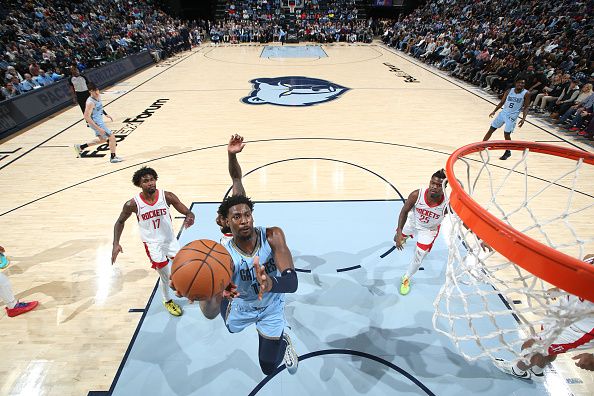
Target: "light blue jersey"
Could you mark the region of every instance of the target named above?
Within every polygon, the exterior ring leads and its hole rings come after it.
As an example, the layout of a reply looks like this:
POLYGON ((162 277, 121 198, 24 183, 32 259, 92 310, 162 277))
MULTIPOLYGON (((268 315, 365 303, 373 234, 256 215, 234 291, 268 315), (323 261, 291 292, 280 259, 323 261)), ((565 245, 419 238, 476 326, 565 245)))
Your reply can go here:
MULTIPOLYGON (((91 119, 101 128, 102 128, 106 135, 109 136, 113 133, 105 124, 103 120, 103 105, 101 100, 96 100, 90 96, 87 100, 87 103, 93 103, 94 107, 91 114, 91 119)), ((95 136, 100 136, 100 132, 92 127, 95 132, 95 136)))
POLYGON ((505 124, 504 133, 511 133, 515 130, 517 118, 522 110, 524 102, 524 97, 528 92, 525 88, 521 93, 516 93, 514 88, 511 88, 508 94, 505 102, 501 111, 493 121, 490 126, 496 129, 505 124))
POLYGON ((96 122, 102 122, 103 118, 103 105, 101 100, 95 100, 94 98, 90 97, 87 99, 87 103, 93 103, 94 107, 91 114, 91 118, 96 122))
POLYGON ((271 304, 280 297, 280 293, 265 293, 261 301, 258 298, 259 284, 256 279, 255 270, 253 267, 253 260, 255 256, 259 257, 260 265, 265 267, 266 272, 271 276, 281 276, 275 264, 272 250, 266 238, 266 227, 254 227, 258 237, 258 241, 253 253, 248 256, 237 247, 232 239, 224 241, 224 246, 230 254, 234 263, 234 272, 231 280, 237 285, 240 294, 238 298, 244 302, 248 302, 255 307, 264 307, 271 304))
POLYGON ((222 312, 223 319, 229 331, 236 334, 254 323, 259 333, 268 338, 277 339, 281 337, 286 323, 284 315, 285 293, 264 293, 262 300, 258 300, 259 283, 257 282, 253 265, 254 256, 259 256, 260 265, 264 266, 269 276, 280 276, 274 260, 272 249, 266 238, 266 227, 254 227, 259 239, 252 255, 247 255, 236 246, 232 239, 220 240, 233 259, 234 265, 234 272, 231 280, 236 285, 239 296, 233 299, 226 307, 225 312, 222 312))
POLYGON ((524 89, 519 93, 515 93, 515 88, 510 89, 505 102, 502 109, 502 113, 508 116, 513 118, 517 118, 517 117, 522 110, 524 102, 524 98, 528 90, 524 89))

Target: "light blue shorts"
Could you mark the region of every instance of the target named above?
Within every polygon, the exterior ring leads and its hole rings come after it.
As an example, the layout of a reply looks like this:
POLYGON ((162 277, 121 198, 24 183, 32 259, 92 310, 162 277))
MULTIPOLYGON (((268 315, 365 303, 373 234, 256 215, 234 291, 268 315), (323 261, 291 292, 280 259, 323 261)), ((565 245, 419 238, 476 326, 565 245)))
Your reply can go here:
MULTIPOLYGON (((98 121, 93 119, 93 120, 99 127, 105 131, 105 133, 108 137, 112 135, 112 131, 107 127, 105 125, 103 121, 98 121)), ((100 132, 91 126, 97 137, 100 137, 100 132)))
POLYGON ((227 307, 226 313, 223 319, 230 333, 236 333, 240 332, 255 322, 257 331, 265 338, 277 339, 282 336, 286 323, 284 314, 285 298, 284 294, 275 299, 270 305, 263 307, 254 307, 248 302, 238 299, 232 300, 227 307))
POLYGON ((516 122, 519 115, 513 115, 513 116, 500 112, 497 116, 492 122, 491 127, 496 128, 500 128, 505 123, 504 133, 512 133, 516 126, 516 122))

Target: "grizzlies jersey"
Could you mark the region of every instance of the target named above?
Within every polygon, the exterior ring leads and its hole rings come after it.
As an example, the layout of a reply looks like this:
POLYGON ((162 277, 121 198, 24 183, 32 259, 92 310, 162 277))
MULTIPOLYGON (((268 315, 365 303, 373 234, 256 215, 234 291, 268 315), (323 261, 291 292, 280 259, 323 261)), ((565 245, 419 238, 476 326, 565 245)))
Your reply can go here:
POLYGON ((258 235, 258 241, 255 249, 253 255, 249 256, 245 255, 235 244, 232 239, 222 241, 224 246, 232 257, 234 264, 234 270, 232 278, 233 283, 237 286, 237 291, 241 294, 235 299, 248 304, 254 307, 266 307, 282 297, 284 293, 265 293, 261 301, 258 298, 259 285, 255 276, 255 270, 253 267, 253 258, 258 255, 260 264, 264 267, 269 276, 280 276, 275 263, 272 250, 266 238, 266 227, 255 227, 255 230, 258 235))
POLYGON ((515 92, 515 88, 511 88, 507 96, 506 101, 503 106, 502 113, 513 117, 517 117, 521 111, 523 106, 525 94, 528 92, 525 88, 522 92, 518 93, 515 92))
POLYGON ((90 97, 87 99, 87 103, 93 103, 94 107, 91 114, 91 118, 95 121, 102 121, 103 110, 103 106, 101 100, 95 100, 94 98, 90 97))

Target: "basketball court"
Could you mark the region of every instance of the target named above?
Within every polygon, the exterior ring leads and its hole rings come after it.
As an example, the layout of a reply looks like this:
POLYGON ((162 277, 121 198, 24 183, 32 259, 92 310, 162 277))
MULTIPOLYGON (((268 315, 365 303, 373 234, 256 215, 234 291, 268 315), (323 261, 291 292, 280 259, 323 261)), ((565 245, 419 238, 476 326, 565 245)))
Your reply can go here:
MULTIPOLYGON (((390 249, 401 204, 411 191, 427 185, 432 174, 445 166, 446 159, 457 148, 482 139, 498 100, 382 45, 336 45, 313 46, 205 45, 155 65, 101 92, 105 109, 116 120, 108 125, 116 134, 122 163, 110 165, 107 147, 101 146, 76 159, 72 145, 92 138, 78 107, 73 107, 2 142, 0 164, 3 198, 0 202, 0 242, 13 262, 5 271, 19 299, 40 301, 39 309, 17 318, 8 318, 2 309, 0 348, 5 364, 0 370, 0 394, 12 395, 149 394, 294 394, 435 394, 588 395, 594 384, 593 373, 578 369, 568 355, 560 358, 542 385, 505 376, 488 361, 466 362, 449 339, 432 330, 433 301, 443 283, 447 249, 443 236, 423 263, 408 296, 398 295, 399 280, 409 263, 413 245, 380 257, 390 249), (133 219, 127 222, 120 242, 124 250, 113 267, 110 263, 113 226, 125 201, 138 192, 131 182, 132 173, 142 165, 152 166, 159 174, 158 187, 175 193, 196 215, 196 225, 181 231, 182 217, 173 220, 182 244, 197 238, 219 240, 218 230, 214 222, 216 207, 230 187, 225 146, 233 133, 240 133, 249 142, 239 157, 247 193, 256 202, 255 225, 277 225, 284 229, 299 272, 299 290, 287 298, 287 318, 301 363, 294 377, 281 368, 274 377, 265 378, 257 364, 257 334, 252 327, 239 334, 228 334, 221 319, 204 320, 197 305, 184 304, 185 314, 179 318, 171 317, 162 306, 156 284, 157 274, 151 269, 133 219)), ((513 137, 591 151, 588 141, 564 135, 532 117, 513 137)), ((594 191, 593 171, 586 169, 578 190, 586 194, 594 191)), ((534 165, 541 172, 552 166, 546 159, 537 159, 534 165)), ((520 190, 511 187, 505 198, 522 198, 520 190)), ((555 209, 559 202, 541 201, 542 210, 555 209)), ((516 156, 496 164, 503 169, 513 166, 516 156)), ((578 223, 578 231, 591 230, 591 222, 578 223)))

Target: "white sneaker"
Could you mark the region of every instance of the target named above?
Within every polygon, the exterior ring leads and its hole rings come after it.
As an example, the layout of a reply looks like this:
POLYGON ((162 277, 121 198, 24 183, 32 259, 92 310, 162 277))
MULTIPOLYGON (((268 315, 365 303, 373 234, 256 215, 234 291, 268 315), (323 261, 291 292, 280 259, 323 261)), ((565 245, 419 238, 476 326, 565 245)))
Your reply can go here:
POLYGON ((77 156, 77 158, 80 158, 81 156, 82 150, 80 146, 81 146, 80 144, 76 144, 73 146, 77 156))
POLYGON ((112 163, 118 163, 123 161, 124 160, 120 157, 114 156, 116 157, 111 158, 110 161, 112 163))
POLYGON ((545 377, 543 368, 535 372, 534 367, 532 367, 529 369, 530 375, 531 373, 531 378, 533 381, 537 381, 541 382, 544 381, 544 377, 545 377))
POLYGON ((287 343, 283 361, 286 367, 288 372, 293 375, 297 372, 298 364, 298 356, 293 346, 291 339, 287 333, 283 333, 282 339, 287 343))
POLYGON ((495 363, 496 367, 505 373, 513 376, 517 378, 528 380, 532 380, 532 371, 530 370, 524 371, 520 373, 516 372, 515 363, 501 359, 496 359, 498 363, 495 363))

